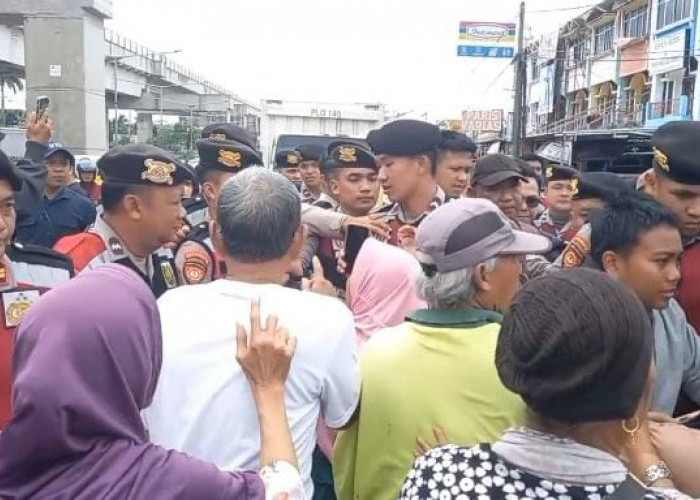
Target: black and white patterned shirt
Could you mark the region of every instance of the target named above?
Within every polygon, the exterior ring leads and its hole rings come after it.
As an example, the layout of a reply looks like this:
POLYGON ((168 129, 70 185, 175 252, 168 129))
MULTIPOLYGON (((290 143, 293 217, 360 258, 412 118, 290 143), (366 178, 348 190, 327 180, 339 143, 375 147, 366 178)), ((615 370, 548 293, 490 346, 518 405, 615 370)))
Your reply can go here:
MULTIPOLYGON (((617 488, 618 484, 609 484, 586 486, 575 486, 546 480, 526 472, 499 457, 487 443, 468 448, 450 445, 434 449, 416 460, 404 484, 399 500, 422 500, 426 499, 449 500, 513 500, 530 499, 555 500, 601 500, 614 492, 617 488)), ((667 498, 650 492, 644 499, 667 498)))

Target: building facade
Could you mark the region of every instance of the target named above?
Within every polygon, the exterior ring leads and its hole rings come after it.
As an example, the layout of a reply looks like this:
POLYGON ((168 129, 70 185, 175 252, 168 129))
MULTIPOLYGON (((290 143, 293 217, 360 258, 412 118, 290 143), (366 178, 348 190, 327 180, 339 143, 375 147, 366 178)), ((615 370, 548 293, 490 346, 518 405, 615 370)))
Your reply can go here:
POLYGON ((697 28, 698 0, 605 0, 583 14, 571 20, 554 33, 544 35, 529 46, 526 55, 528 68, 526 146, 553 161, 573 164, 584 170, 606 170, 622 173, 636 173, 651 166, 650 137, 658 127, 669 121, 700 119, 700 104, 696 47, 700 47, 697 28))

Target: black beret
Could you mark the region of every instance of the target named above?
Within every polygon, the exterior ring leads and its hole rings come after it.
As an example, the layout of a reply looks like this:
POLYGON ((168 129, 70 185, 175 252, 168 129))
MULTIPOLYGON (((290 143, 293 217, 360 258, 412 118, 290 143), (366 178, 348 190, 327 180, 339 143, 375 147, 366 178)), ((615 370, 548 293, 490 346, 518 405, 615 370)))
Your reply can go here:
POLYGON ((315 144, 305 144, 295 148, 300 157, 300 161, 320 161, 324 155, 325 151, 323 146, 315 144))
POLYGON ((275 164, 276 168, 280 169, 285 168, 298 168, 301 161, 301 158, 297 151, 290 149, 282 149, 277 152, 275 156, 275 164))
POLYGON ((680 183, 695 185, 700 184, 700 122, 690 121, 676 121, 665 124, 656 131, 652 138, 652 144, 654 148, 654 163, 673 180, 680 183))
POLYGON ((202 139, 225 140, 238 142, 243 144, 256 151, 256 140, 254 136, 249 130, 228 122, 210 124, 202 130, 202 139))
POLYGON ((620 195, 633 192, 632 186, 630 185, 620 176, 610 172, 589 172, 579 174, 578 178, 572 181, 573 193, 573 199, 578 200, 597 198, 607 202, 620 195))
POLYGON ((378 129, 371 131, 368 135, 367 140, 373 152, 378 155, 383 154, 394 156, 414 156, 437 150, 441 140, 440 129, 436 126, 422 121, 403 119, 391 122, 378 129))
POLYGON ((545 177, 547 182, 562 181, 571 181, 579 176, 579 171, 573 168, 565 166, 555 165, 547 165, 545 168, 545 177))
POLYGON ((456 152, 469 152, 474 153, 478 150, 476 143, 469 137, 463 133, 450 130, 440 130, 441 140, 439 147, 440 150, 456 152))
POLYGON ((209 169, 219 170, 225 172, 237 172, 243 169, 251 166, 262 165, 262 161, 256 151, 240 143, 231 141, 214 139, 203 139, 197 142, 197 147, 199 154, 199 160, 198 171, 209 169))
POLYGON ((117 183, 134 185, 168 186, 181 184, 186 181, 194 182, 194 176, 192 170, 184 165, 168 152, 155 146, 144 144, 135 144, 115 147, 111 149, 98 160, 97 165, 105 179, 105 183, 117 183))
POLYGON ((0 180, 6 180, 10 185, 12 190, 16 192, 20 191, 23 184, 23 180, 20 176, 10 160, 1 150, 0 152, 0 180))
POLYGON ((323 172, 343 168, 368 168, 377 170, 378 168, 376 159, 374 155, 363 147, 351 142, 344 143, 340 142, 330 144, 328 156, 323 159, 321 165, 323 172))

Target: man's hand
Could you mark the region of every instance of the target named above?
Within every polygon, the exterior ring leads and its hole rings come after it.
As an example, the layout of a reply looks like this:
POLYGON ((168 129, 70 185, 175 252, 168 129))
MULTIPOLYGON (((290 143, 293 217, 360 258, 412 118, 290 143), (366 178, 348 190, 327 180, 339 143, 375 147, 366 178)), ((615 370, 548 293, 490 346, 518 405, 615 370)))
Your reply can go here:
POLYGON ((362 217, 355 217, 349 216, 343 221, 342 228, 344 233, 349 225, 353 225, 367 227, 373 235, 379 239, 388 240, 391 235, 391 228, 384 218, 382 214, 374 214, 362 217))
POLYGON ((417 233, 417 229, 413 226, 409 225, 404 225, 398 229, 397 234, 398 243, 401 248, 411 253, 415 252, 417 247, 416 242, 417 233))
POLYGON ((49 143, 53 134, 53 128, 51 119, 47 115, 37 116, 35 112, 32 112, 27 120, 26 133, 26 137, 28 141, 31 141, 46 145, 49 143))
POLYGON ((268 316, 265 327, 261 328, 260 315, 260 300, 254 300, 251 304, 250 320, 251 324, 250 337, 243 325, 237 324, 237 360, 248 379, 254 393, 267 389, 282 389, 289 373, 291 362, 297 346, 297 339, 284 328, 278 326, 276 316, 272 315, 268 316))
POLYGON ((324 271, 320 261, 315 255, 312 262, 313 267, 312 278, 308 279, 304 278, 302 281, 302 290, 309 291, 337 298, 338 296, 337 292, 333 284, 325 278, 324 271))
POLYGON ((423 455, 432 449, 438 447, 448 444, 448 438, 444 430, 439 427, 435 427, 437 428, 433 428, 433 434, 436 441, 436 445, 429 445, 427 441, 423 437, 418 437, 416 441, 417 446, 414 452, 414 456, 417 458, 423 455))
POLYGON ((175 234, 173 241, 170 242, 163 245, 163 248, 172 250, 174 251, 187 237, 190 231, 190 227, 187 225, 182 225, 175 234))

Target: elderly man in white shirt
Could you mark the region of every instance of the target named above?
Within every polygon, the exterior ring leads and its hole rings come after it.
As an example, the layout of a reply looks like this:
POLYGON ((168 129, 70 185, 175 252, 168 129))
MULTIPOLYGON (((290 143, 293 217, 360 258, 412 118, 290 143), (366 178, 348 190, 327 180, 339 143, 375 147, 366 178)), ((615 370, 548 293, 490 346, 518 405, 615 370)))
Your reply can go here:
POLYGON ((314 491, 310 476, 318 417, 322 415, 329 428, 342 428, 348 424, 359 402, 360 386, 353 317, 343 303, 333 298, 283 287, 288 271, 298 259, 305 240, 299 195, 292 184, 280 175, 261 168, 249 168, 225 183, 220 195, 217 218, 212 235, 217 251, 226 261, 228 277, 211 283, 178 288, 163 295, 159 301, 163 335, 163 363, 153 403, 143 414, 153 442, 214 463, 224 470, 257 468, 260 447, 258 419, 253 394, 236 358, 237 324, 248 326, 251 300, 260 298, 262 320, 270 313, 299 340, 286 386, 286 410, 308 498, 314 491))

